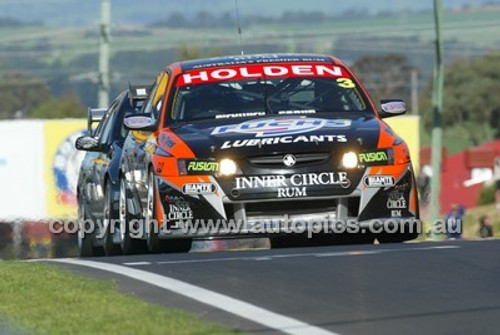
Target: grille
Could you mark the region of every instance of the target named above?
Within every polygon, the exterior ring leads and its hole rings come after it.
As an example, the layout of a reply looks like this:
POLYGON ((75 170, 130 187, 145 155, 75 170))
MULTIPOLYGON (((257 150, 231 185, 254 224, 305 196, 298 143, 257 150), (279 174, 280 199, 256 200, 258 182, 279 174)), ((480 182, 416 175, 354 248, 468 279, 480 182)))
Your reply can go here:
POLYGON ((336 212, 337 201, 334 199, 329 199, 327 200, 303 201, 281 201, 269 202, 249 203, 245 204, 247 216, 274 215, 281 215, 286 214, 290 215, 299 214, 309 214, 321 212, 336 212))
MULTIPOLYGON (((296 159, 296 163, 294 166, 298 167, 307 165, 324 163, 328 161, 330 157, 330 153, 309 153, 307 154, 294 154, 296 159)), ((271 156, 259 156, 253 157, 248 159, 251 164, 255 166, 262 167, 279 167, 284 166, 283 159, 284 155, 273 155, 271 156)))
MULTIPOLYGON (((244 204, 246 217, 266 217, 281 216, 285 214, 290 216, 337 212, 337 207, 339 199, 304 200, 274 201, 250 202, 244 204)), ((360 197, 349 197, 347 200, 347 217, 357 217, 358 215, 360 201, 360 197)), ((234 218, 234 208, 232 204, 225 204, 224 206, 228 218, 234 218)))

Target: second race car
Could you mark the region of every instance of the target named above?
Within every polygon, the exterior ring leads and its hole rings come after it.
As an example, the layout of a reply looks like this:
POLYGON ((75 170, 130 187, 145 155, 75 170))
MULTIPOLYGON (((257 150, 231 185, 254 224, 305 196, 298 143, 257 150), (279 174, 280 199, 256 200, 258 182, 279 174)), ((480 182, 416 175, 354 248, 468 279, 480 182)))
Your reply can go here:
POLYGON ((118 180, 119 166, 123 144, 128 131, 123 125, 123 121, 126 116, 136 113, 141 109, 150 87, 146 86, 132 86, 127 90, 123 91, 111 104, 107 109, 88 109, 88 126, 87 135, 77 139, 75 145, 77 149, 87 151, 80 170, 77 188, 78 209, 80 226, 78 241, 81 256, 91 256, 102 253, 103 248, 106 255, 113 254, 120 251, 118 244, 114 243, 112 232, 113 228, 109 226, 112 221, 118 219, 118 197, 119 193, 118 180), (95 131, 91 125, 99 123, 95 131), (86 220, 93 220, 86 223, 87 227, 84 226, 86 220))

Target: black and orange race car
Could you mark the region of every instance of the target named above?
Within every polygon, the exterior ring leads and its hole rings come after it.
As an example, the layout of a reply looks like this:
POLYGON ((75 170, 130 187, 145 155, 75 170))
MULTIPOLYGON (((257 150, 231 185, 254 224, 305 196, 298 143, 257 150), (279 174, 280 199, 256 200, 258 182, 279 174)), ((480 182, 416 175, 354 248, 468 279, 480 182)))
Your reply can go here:
MULTIPOLYGON (((265 54, 215 58, 182 62, 170 65, 159 75, 141 114, 125 118, 125 126, 131 130, 125 143, 120 168, 120 242, 124 253, 133 252, 137 241, 146 240, 150 250, 187 251, 193 238, 270 237, 272 247, 282 246, 291 241, 303 241, 304 231, 320 222, 349 223, 356 234, 365 232, 363 241, 398 242, 414 238, 417 234, 399 229, 393 235, 383 231, 368 234, 366 229, 372 220, 398 222, 419 218, 418 200, 408 145, 381 119, 405 113, 406 107, 402 100, 383 100, 379 112, 360 82, 342 62, 332 56, 300 54, 265 54)), ((327 240, 337 234, 322 231, 321 236, 327 240)))

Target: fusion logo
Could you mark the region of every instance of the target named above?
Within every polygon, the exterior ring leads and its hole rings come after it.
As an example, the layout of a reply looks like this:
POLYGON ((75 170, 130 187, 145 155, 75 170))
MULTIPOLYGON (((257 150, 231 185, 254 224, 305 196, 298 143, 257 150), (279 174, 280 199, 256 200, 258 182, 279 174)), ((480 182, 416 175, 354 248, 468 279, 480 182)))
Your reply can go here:
POLYGON ((237 124, 228 125, 217 127, 212 131, 211 135, 217 135, 230 133, 251 134, 255 135, 257 137, 264 137, 288 135, 297 134, 315 131, 322 128, 345 128, 351 126, 351 120, 341 119, 334 119, 330 120, 326 119, 302 117, 284 117, 280 118, 272 118, 252 120, 237 124))
POLYGON ((388 160, 388 156, 386 152, 384 151, 377 151, 373 152, 365 153, 360 153, 359 155, 359 159, 360 163, 364 163, 387 162, 388 160))
POLYGON ((219 170, 219 165, 217 162, 205 161, 189 161, 187 165, 187 171, 190 172, 215 172, 219 170))

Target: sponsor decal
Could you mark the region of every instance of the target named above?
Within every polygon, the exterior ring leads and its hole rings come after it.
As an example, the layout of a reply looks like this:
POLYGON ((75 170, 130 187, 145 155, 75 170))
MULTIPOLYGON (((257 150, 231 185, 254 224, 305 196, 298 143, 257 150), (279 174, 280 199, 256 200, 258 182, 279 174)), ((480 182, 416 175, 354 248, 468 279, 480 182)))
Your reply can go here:
POLYGON ((351 124, 351 120, 345 119, 332 119, 312 118, 304 117, 286 117, 251 120, 237 124, 233 124, 216 127, 211 134, 216 135, 232 133, 236 133, 254 135, 257 137, 263 137, 280 136, 298 134, 315 131, 324 128, 348 128, 351 124))
POLYGON ((167 203, 170 204, 175 204, 185 202, 185 198, 180 196, 176 196, 167 194, 164 198, 167 203))
POLYGON ((266 78, 270 79, 274 78, 293 77, 317 77, 332 78, 349 77, 348 73, 342 67, 331 64, 309 64, 300 63, 296 64, 281 64, 277 65, 265 64, 261 64, 241 66, 234 66, 220 67, 209 69, 199 69, 190 71, 181 75, 177 82, 176 87, 196 84, 232 80, 238 80, 266 78))
POLYGON ((283 175, 252 176, 244 177, 237 177, 235 180, 235 190, 274 188, 276 189, 278 198, 307 197, 307 187, 312 186, 338 186, 342 188, 350 188, 351 182, 348 178, 347 172, 325 172, 323 173, 316 173, 294 174, 288 177, 288 178, 283 175))
POLYGON ((183 220, 192 219, 194 218, 193 213, 188 203, 186 202, 177 202, 174 204, 169 204, 168 207, 167 219, 170 220, 183 220))
POLYGON ((402 211, 400 210, 391 210, 391 216, 394 217, 402 217, 402 211))
POLYGON ((235 118, 254 117, 264 116, 267 114, 264 112, 247 112, 245 113, 224 114, 220 114, 215 116, 216 119, 230 119, 235 118))
POLYGON ((405 198, 404 197, 404 192, 394 191, 388 194, 387 207, 389 209, 403 209, 407 208, 407 203, 405 198))
POLYGON ((219 163, 217 162, 212 161, 192 160, 186 160, 186 168, 187 174, 213 173, 218 171, 219 169, 219 163))
POLYGON ((159 136, 158 141, 160 145, 170 148, 174 147, 176 143, 175 142, 172 138, 164 133, 161 133, 159 136))
POLYGON ((217 186, 212 183, 188 183, 183 186, 183 193, 186 194, 194 194, 196 195, 211 194, 215 193, 217 190, 217 186))
POLYGON ((315 114, 316 112, 317 111, 312 109, 310 110, 286 110, 278 111, 278 114, 281 115, 287 115, 304 114, 315 114))
POLYGON ((364 182, 365 186, 370 187, 391 187, 395 185, 395 178, 392 176, 377 175, 375 176, 368 176, 364 178, 364 182))
POLYGON ((291 136, 276 137, 266 138, 250 139, 232 140, 225 141, 221 147, 221 149, 237 148, 244 147, 251 147, 256 146, 260 147, 270 145, 305 143, 340 143, 347 142, 347 138, 346 135, 314 135, 306 136, 302 135, 297 137, 291 136))
POLYGON ((362 163, 366 165, 376 165, 380 163, 388 163, 389 159, 388 155, 386 150, 379 150, 379 151, 360 153, 359 155, 359 159, 360 163, 362 163))

